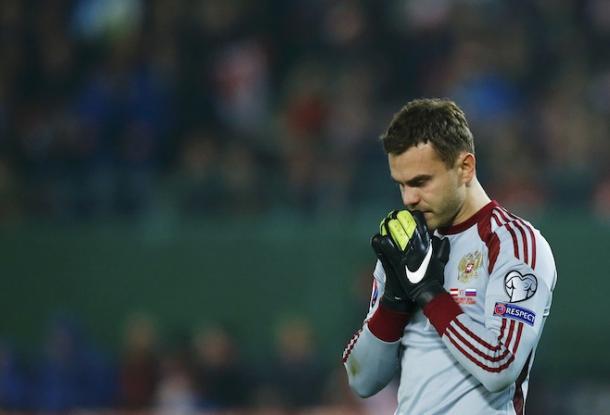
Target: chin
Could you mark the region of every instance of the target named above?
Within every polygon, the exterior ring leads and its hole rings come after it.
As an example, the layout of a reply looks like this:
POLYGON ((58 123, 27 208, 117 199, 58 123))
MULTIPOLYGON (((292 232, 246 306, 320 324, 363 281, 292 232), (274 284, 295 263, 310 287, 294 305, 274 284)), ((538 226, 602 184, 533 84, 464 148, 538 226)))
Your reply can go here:
POLYGON ((435 216, 431 217, 433 218, 426 218, 427 225, 429 230, 432 232, 440 228, 446 228, 452 225, 451 221, 443 220, 435 216))

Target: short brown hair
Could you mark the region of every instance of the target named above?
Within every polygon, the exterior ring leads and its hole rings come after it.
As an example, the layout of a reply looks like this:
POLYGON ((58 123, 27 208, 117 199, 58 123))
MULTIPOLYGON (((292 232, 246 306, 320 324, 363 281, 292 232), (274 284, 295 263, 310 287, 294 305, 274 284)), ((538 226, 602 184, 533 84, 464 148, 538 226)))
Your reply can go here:
POLYGON ((468 125, 464 112, 451 100, 434 98, 436 99, 418 99, 408 102, 399 112, 395 114, 387 130, 381 137, 385 153, 397 155, 401 154, 410 148, 422 143, 432 143, 442 161, 449 167, 453 166, 460 152, 464 151, 474 153, 474 144, 473 137, 468 125))

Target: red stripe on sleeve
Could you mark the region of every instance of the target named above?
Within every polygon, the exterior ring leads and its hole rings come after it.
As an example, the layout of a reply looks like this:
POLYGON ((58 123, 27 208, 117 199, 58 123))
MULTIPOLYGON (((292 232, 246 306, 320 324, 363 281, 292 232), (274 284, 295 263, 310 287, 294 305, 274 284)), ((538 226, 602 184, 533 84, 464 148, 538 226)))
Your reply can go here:
POLYGON ((535 270, 536 264, 536 241, 535 236, 533 231, 529 225, 525 225, 530 235, 532 243, 532 256, 531 267, 534 271, 535 270))
POLYGON ((518 328, 515 343, 513 347, 513 354, 516 354, 517 352, 521 337, 521 336, 523 329, 524 324, 521 322, 518 323, 518 328))
POLYGON ((503 318, 502 321, 499 337, 498 335, 498 341, 501 341, 503 337, 505 328, 506 328, 506 319, 503 318))
POLYGON ((522 386, 529 373, 529 365, 531 357, 531 352, 521 372, 516 381, 515 393, 513 399, 513 407, 514 405, 516 415, 524 415, 524 403, 525 403, 523 391, 522 386))
POLYGON ((511 222, 516 226, 520 233, 523 239, 524 262, 529 264, 529 246, 527 241, 527 237, 525 233, 525 231, 523 227, 519 221, 518 221, 511 222))
POLYGON ((520 258, 519 253, 517 238, 516 232, 514 230, 511 225, 511 222, 509 222, 509 219, 504 211, 499 209, 499 210, 494 211, 496 212, 506 221, 505 226, 511 235, 513 243, 514 253, 515 258, 520 258))
POLYGON ((508 356, 510 352, 507 348, 503 348, 503 352, 500 354, 495 356, 491 356, 483 352, 474 346, 466 339, 451 325, 446 329, 451 332, 453 336, 459 339, 464 345, 468 346, 471 351, 480 356, 486 360, 492 362, 498 362, 502 360, 508 356))
POLYGON ((507 348, 509 346, 512 339, 512 337, 515 325, 515 320, 512 320, 511 318, 510 324, 509 333, 507 337, 506 344, 507 348))
POLYGON ((502 319, 502 322, 500 332, 498 336, 498 343, 503 343, 505 328, 506 330, 506 319, 502 319))
POLYGON ((505 225, 506 229, 508 230, 511 235, 513 243, 514 253, 515 258, 520 259, 518 243, 517 239, 517 235, 512 226, 511 222, 507 222, 505 225))
POLYGON ((490 372, 500 372, 510 366, 510 365, 514 360, 514 356, 511 354, 509 358, 503 365, 496 367, 491 367, 482 363, 473 356, 465 351, 453 337, 452 337, 450 332, 447 332, 446 335, 450 342, 465 356, 471 361, 484 370, 490 372))
POLYGON ((513 218, 525 228, 528 232, 530 236, 532 247, 532 259, 530 265, 532 269, 535 269, 536 263, 536 241, 534 233, 532 227, 520 218, 514 215, 509 213, 511 216, 513 218))
POLYGON ((519 230, 523 238, 524 244, 524 253, 525 257, 524 262, 528 263, 532 269, 535 269, 536 263, 536 240, 534 232, 532 227, 522 219, 515 215, 505 210, 499 209, 498 212, 500 212, 504 215, 508 215, 507 220, 513 219, 509 223, 515 225, 519 230), (531 260, 530 262, 528 256, 529 250, 527 247, 527 238, 525 234, 526 229, 530 237, 531 245, 531 260))
MULTIPOLYGON (((487 221, 479 222, 477 229, 480 237, 482 241, 484 241, 488 249, 488 273, 491 274, 500 251, 500 242, 497 234, 491 231, 491 220, 487 221)), ((493 215, 494 220, 495 219, 496 223, 500 224, 499 219, 493 215)))
POLYGON ((500 219, 496 216, 495 211, 492 215, 493 218, 496 223, 497 226, 502 226, 502 223, 500 219))
POLYGON ((467 334, 474 339, 478 343, 482 346, 487 347, 490 351, 495 352, 497 352, 502 347, 502 343, 498 342, 495 346, 488 343, 484 340, 471 331, 464 325, 463 325, 461 321, 457 320, 454 322, 467 334))

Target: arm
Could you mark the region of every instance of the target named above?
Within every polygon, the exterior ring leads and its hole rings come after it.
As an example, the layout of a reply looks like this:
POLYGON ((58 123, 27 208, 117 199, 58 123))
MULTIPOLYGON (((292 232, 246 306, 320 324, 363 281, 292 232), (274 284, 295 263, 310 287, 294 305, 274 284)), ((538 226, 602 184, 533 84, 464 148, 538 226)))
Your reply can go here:
POLYGON ((534 269, 529 264, 514 255, 512 239, 502 238, 498 260, 490 276, 487 288, 483 323, 475 321, 463 312, 460 306, 446 293, 441 293, 425 306, 424 312, 441 337, 448 350, 464 368, 483 384, 486 389, 492 392, 501 390, 516 382, 520 374, 526 375, 531 356, 538 342, 546 317, 549 313, 555 276, 555 270, 551 252, 545 241, 540 238, 538 257, 539 266, 534 269))
MULTIPOLYGON (((391 211, 388 216, 381 221, 379 231, 371 240, 371 245, 378 259, 374 273, 373 293, 371 297, 371 304, 363 328, 357 332, 347 346, 343 356, 343 362, 346 368, 350 386, 360 397, 368 397, 378 392, 390 382, 400 365, 400 341, 404 328, 415 308, 415 303, 409 299, 403 289, 398 276, 384 252, 384 238, 389 232, 388 223, 403 215, 396 211, 391 211)), ((401 234, 403 241, 408 241, 414 233, 416 227, 412 226, 401 234)))
POLYGON ((400 349, 400 338, 410 315, 407 311, 397 311, 385 305, 378 299, 383 298, 385 283, 385 273, 380 261, 378 261, 374 273, 373 293, 369 310, 362 329, 357 332, 348 344, 343 354, 343 362, 346 369, 350 386, 355 393, 362 397, 367 397, 373 395, 385 387, 393 377, 400 365, 399 355, 400 349))

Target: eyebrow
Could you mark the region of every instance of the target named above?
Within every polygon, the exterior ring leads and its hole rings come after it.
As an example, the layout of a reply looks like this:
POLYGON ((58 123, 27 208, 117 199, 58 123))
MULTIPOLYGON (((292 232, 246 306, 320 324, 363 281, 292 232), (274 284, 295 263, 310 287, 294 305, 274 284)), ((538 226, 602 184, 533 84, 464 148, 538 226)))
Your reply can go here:
POLYGON ((422 174, 414 177, 407 181, 403 182, 397 180, 393 178, 392 179, 395 183, 400 184, 404 184, 408 186, 413 187, 420 185, 426 181, 430 180, 433 176, 426 174, 422 174))

